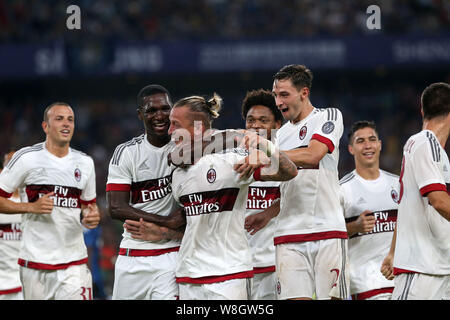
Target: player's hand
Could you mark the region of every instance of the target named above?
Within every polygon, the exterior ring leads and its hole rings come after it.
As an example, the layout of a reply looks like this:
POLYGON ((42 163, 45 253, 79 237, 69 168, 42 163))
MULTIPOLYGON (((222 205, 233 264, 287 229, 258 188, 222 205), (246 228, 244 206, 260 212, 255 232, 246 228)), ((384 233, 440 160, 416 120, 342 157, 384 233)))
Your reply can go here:
POLYGON ((89 203, 86 208, 82 208, 82 218, 81 222, 85 227, 89 229, 93 229, 97 227, 99 223, 101 218, 100 213, 96 204, 89 203))
POLYGON ((164 227, 161 227, 153 223, 144 221, 142 218, 138 221, 130 220, 125 220, 124 227, 131 235, 132 238, 135 239, 149 241, 160 241, 164 239, 168 231, 168 229, 164 227))
POLYGON ((245 220, 244 226, 245 230, 251 234, 249 235, 253 235, 260 230, 265 227, 270 220, 270 218, 264 212, 262 212, 248 216, 245 220))
POLYGON ((388 254, 383 261, 381 266, 380 271, 387 280, 392 280, 394 279, 393 266, 393 255, 389 254, 388 254))
POLYGON ((259 167, 268 165, 270 162, 270 160, 265 153, 257 149, 253 149, 248 156, 241 160, 237 162, 234 166, 234 170, 240 174, 239 179, 247 179, 252 176, 256 169, 260 168, 259 167))
POLYGON ((357 232, 362 233, 366 233, 372 231, 375 225, 376 220, 371 211, 367 210, 366 210, 360 214, 356 221, 357 232))
POLYGON ((49 193, 45 194, 36 201, 31 203, 30 204, 30 212, 37 214, 51 214, 53 209, 54 203, 53 198, 50 198, 54 195, 54 191, 49 193))

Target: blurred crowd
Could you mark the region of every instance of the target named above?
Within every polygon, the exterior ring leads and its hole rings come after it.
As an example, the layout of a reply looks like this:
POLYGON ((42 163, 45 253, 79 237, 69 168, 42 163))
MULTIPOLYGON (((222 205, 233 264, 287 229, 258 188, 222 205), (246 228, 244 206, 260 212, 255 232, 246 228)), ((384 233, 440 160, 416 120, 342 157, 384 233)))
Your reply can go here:
POLYGON ((380 7, 382 16, 380 32, 391 34, 406 34, 410 33, 433 34, 450 29, 450 2, 445 0, 287 0, 280 1, 264 0, 133 0, 129 1, 111 0, 49 1, 27 0, 0 0, 0 42, 29 41, 39 42, 64 38, 68 41, 82 41, 88 38, 108 40, 118 39, 139 40, 155 40, 239 38, 318 36, 337 36, 361 34, 367 33, 366 21, 368 16, 366 12, 367 7, 374 4, 380 7), (77 4, 81 10, 81 32, 71 33, 66 29, 67 7, 72 4, 77 4))

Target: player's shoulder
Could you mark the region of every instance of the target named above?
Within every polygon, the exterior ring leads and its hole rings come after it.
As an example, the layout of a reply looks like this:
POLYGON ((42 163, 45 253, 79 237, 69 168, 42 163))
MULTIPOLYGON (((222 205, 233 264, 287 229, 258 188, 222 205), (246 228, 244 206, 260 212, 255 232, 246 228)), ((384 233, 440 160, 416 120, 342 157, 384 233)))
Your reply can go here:
POLYGON ((428 130, 423 130, 411 136, 405 144, 404 149, 409 151, 409 153, 413 154, 417 153, 428 152, 433 158, 433 160, 439 162, 441 159, 441 147, 439 142, 437 138, 433 132, 428 130))
POLYGON ((70 149, 71 151, 74 157, 75 157, 79 160, 88 163, 92 163, 94 162, 92 157, 84 152, 77 149, 71 148, 70 149))
POLYGON ((34 157, 37 153, 44 150, 44 142, 40 142, 31 146, 24 147, 16 151, 11 159, 8 163, 6 167, 6 168, 11 169, 14 165, 20 161, 24 160, 26 162, 24 163, 29 162, 30 158, 34 157))
POLYGON ((313 111, 313 116, 319 116, 324 118, 328 121, 336 121, 340 118, 342 118, 342 114, 339 108, 333 107, 329 107, 327 108, 315 108, 313 111))
POLYGON ((380 173, 386 178, 390 180, 393 180, 398 181, 399 179, 399 175, 397 175, 393 173, 380 169, 380 173))
POLYGON ((356 175, 355 170, 353 170, 342 177, 339 181, 339 185, 343 186, 343 185, 347 184, 352 181, 356 181, 355 180, 356 175))
POLYGON ((125 150, 129 150, 135 148, 139 146, 143 143, 145 138, 145 134, 142 134, 118 145, 115 150, 111 159, 111 164, 116 165, 118 165, 121 158, 125 150))

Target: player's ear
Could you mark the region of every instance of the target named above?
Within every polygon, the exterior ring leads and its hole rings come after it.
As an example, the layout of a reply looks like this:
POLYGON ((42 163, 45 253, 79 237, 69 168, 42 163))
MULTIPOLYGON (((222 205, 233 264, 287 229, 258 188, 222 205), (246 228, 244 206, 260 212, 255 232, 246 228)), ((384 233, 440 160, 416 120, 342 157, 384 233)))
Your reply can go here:
POLYGON ((351 155, 354 155, 353 148, 353 147, 350 143, 348 146, 348 150, 351 155))
POLYGON ((48 123, 46 121, 42 121, 42 124, 41 125, 43 130, 47 135, 48 131, 48 123))
POLYGON ((139 120, 143 121, 143 118, 141 114, 140 109, 136 109, 138 116, 139 120))

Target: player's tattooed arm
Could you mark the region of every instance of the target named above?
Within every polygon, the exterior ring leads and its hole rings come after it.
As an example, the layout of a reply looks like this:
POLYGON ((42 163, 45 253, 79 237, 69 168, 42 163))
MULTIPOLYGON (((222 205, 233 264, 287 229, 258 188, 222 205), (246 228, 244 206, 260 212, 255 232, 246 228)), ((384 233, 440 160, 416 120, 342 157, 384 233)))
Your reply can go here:
POLYGON ((261 168, 261 174, 260 179, 263 181, 271 180, 274 181, 286 181, 291 179, 297 176, 298 172, 297 168, 293 162, 288 157, 285 152, 275 149, 274 154, 270 157, 270 161, 271 165, 269 166, 265 166, 261 168))

